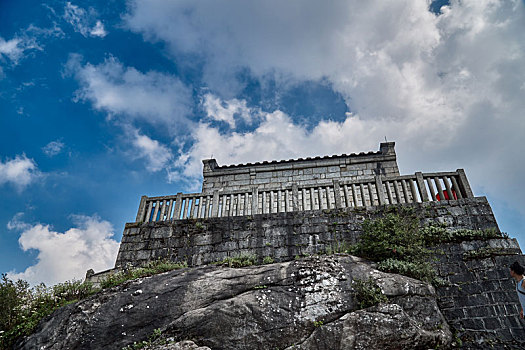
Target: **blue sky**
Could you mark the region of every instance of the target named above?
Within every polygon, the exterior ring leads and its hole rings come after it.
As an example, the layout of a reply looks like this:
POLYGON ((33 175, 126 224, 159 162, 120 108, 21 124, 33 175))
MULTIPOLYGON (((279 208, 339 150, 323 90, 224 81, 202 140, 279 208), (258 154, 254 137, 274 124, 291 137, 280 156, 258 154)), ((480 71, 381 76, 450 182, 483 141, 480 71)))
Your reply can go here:
POLYGON ((400 172, 466 170, 475 194, 489 197, 501 229, 525 244, 525 227, 522 176, 525 171, 522 141, 525 130, 525 7, 522 1, 439 1, 429 5, 420 0, 392 1, 336 1, 328 3, 312 1, 127 1, 1 1, 0 8, 0 271, 36 283, 43 281, 49 284, 83 276, 88 267, 100 270, 113 266, 124 224, 134 220, 140 196, 199 191, 202 158, 214 157, 222 164, 377 150, 384 137, 396 141, 400 172))

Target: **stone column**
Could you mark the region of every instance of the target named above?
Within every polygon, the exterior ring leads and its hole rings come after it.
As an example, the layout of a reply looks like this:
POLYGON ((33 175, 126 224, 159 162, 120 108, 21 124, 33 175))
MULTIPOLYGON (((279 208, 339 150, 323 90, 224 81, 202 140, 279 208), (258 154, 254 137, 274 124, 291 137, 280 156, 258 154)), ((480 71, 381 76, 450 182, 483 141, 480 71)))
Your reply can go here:
POLYGON ((458 169, 456 170, 459 176, 459 182, 458 184, 460 188, 463 193, 465 198, 471 198, 475 197, 470 186, 466 175, 464 169, 458 169))
POLYGON ((144 221, 145 217, 144 219, 146 208, 146 202, 148 197, 146 196, 142 196, 140 202, 139 207, 136 218, 136 222, 140 222, 144 221))

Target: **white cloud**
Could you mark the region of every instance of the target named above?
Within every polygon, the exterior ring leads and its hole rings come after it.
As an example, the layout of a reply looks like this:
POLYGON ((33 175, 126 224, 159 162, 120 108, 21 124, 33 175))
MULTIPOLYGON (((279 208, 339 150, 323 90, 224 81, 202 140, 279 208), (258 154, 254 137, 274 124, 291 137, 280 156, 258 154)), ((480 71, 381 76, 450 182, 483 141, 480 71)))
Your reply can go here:
POLYGON ((207 117, 216 120, 226 122, 230 127, 235 128, 236 124, 235 117, 241 117, 247 122, 251 121, 253 115, 257 113, 255 110, 248 108, 245 100, 234 99, 227 101, 222 101, 215 95, 209 93, 204 96, 202 104, 206 111, 207 117))
POLYGON ((17 38, 13 38, 13 39, 7 41, 0 37, 0 54, 8 58, 12 61, 16 62, 22 55, 24 50, 21 44, 21 40, 17 38))
POLYGON ((154 172, 168 168, 173 156, 169 148, 156 140, 154 140, 147 136, 139 133, 138 129, 134 131, 130 132, 132 141, 131 141, 135 151, 132 157, 145 159, 147 163, 147 170, 154 172))
POLYGON ((173 129, 182 128, 186 122, 185 117, 190 113, 191 90, 187 87, 177 78, 173 76, 153 71, 143 73, 132 67, 126 67, 112 56, 99 65, 93 65, 89 63, 82 65, 80 55, 71 55, 66 67, 67 71, 75 76, 81 86, 77 93, 77 99, 91 102, 95 109, 104 111, 111 115, 117 115, 128 120, 139 120, 156 125, 167 125, 173 129))
POLYGON ((41 28, 31 25, 29 27, 15 34, 13 38, 8 40, 5 39, 0 36, 0 78, 4 77, 4 67, 13 67, 19 64, 21 60, 27 56, 29 52, 36 50, 43 50, 43 46, 39 43, 40 39, 48 37, 59 37, 63 36, 63 31, 55 25, 51 28, 41 28))
POLYGON ((23 279, 33 284, 37 284, 43 282, 49 285, 73 279, 82 279, 88 269, 93 268, 96 272, 113 267, 119 247, 119 243, 112 239, 114 229, 110 223, 95 216, 73 216, 75 227, 69 229, 63 233, 54 231, 49 225, 37 224, 31 225, 21 222, 18 213, 8 225, 9 229, 18 229, 23 230, 19 239, 20 246, 25 251, 34 249, 38 251, 37 263, 29 267, 23 272, 17 273, 13 271, 8 274, 11 279, 23 279))
MULTIPOLYGON (((267 160, 279 160, 302 157, 348 153, 378 148, 378 139, 369 138, 369 133, 365 129, 373 126, 365 124, 358 116, 349 114, 344 122, 323 121, 317 124, 311 131, 304 126, 293 123, 289 116, 278 110, 271 113, 260 113, 261 122, 254 130, 246 132, 232 132, 224 133, 207 123, 200 123, 192 135, 194 142, 191 148, 180 156, 176 164, 183 169, 182 174, 187 177, 198 178, 202 172, 202 159, 209 158, 211 154, 221 165, 242 163, 267 160)), ((375 127, 387 129, 393 125, 378 123, 375 127)))
MULTIPOLYGON (((345 132, 341 139, 359 146, 357 150, 375 149, 384 136, 397 141, 400 164, 405 171, 466 169, 474 186, 497 198, 511 203, 525 213, 521 200, 525 194, 519 175, 525 172, 522 139, 525 134, 525 47, 525 4, 519 0, 453 0, 439 17, 429 12, 427 2, 417 0, 397 1, 337 1, 328 3, 312 1, 293 2, 273 0, 256 2, 232 1, 225 4, 212 1, 182 1, 174 2, 133 0, 126 21, 129 28, 144 35, 147 40, 165 42, 174 58, 190 53, 205 61, 204 78, 212 92, 219 92, 225 99, 232 99, 238 91, 230 86, 238 73, 246 70, 263 82, 268 76, 277 80, 276 89, 282 88, 281 82, 324 81, 343 96, 355 116, 342 123, 319 123, 315 130, 324 130, 323 137, 339 137, 341 130, 345 132)), ((197 142, 192 151, 197 156, 217 154, 217 143, 226 148, 223 162, 261 159, 257 153, 244 156, 226 142, 237 142, 250 148, 250 140, 256 139, 268 122, 264 121, 251 132, 223 134, 203 123, 195 133, 197 142)), ((268 147, 268 138, 258 138, 269 150, 280 142, 290 149, 289 159, 297 151, 308 155, 312 140, 299 125, 295 125, 293 137, 305 143, 297 146, 276 136, 268 147)), ((219 114, 222 119, 233 125, 228 114, 219 114)), ((287 137, 275 129, 269 134, 287 137)))
POLYGON ((64 18, 68 23, 72 25, 75 31, 80 33, 85 37, 91 36, 94 37, 105 37, 107 33, 102 22, 96 18, 98 13, 92 8, 86 11, 86 10, 80 7, 67 2, 64 8, 64 18))
POLYGON ((20 190, 22 190, 36 180, 40 175, 37 165, 32 159, 27 158, 25 154, 18 155, 13 159, 8 159, 4 162, 0 161, 0 186, 7 183, 11 183, 20 190))
POLYGON ((55 140, 57 141, 52 141, 42 148, 42 150, 47 156, 52 157, 61 153, 64 147, 64 143, 59 140, 55 140))

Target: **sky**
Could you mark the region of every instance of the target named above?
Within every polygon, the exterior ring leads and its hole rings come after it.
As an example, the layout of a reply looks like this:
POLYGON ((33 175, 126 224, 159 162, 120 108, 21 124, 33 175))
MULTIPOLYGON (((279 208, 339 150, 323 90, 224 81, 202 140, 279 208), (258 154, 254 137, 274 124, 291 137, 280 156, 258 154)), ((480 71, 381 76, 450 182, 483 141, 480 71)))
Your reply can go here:
POLYGON ((488 197, 501 229, 525 246, 525 187, 523 181, 525 168, 525 5, 522 0, 461 0, 428 2, 423 0, 320 1, 302 0, 227 1, 201 0, 56 1, 0 0, 0 272, 35 283, 51 284, 84 277, 87 269, 98 271, 113 267, 125 223, 134 221, 140 197, 200 191, 202 166, 201 159, 214 157, 220 165, 378 150, 380 141, 395 141, 400 173, 451 171, 464 167, 475 195, 488 197))

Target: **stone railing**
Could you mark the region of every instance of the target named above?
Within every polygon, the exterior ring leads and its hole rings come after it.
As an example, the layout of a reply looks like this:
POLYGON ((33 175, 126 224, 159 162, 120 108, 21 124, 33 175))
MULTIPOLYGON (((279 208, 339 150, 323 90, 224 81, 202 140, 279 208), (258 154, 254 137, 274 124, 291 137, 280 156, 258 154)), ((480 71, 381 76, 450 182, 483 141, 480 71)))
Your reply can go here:
POLYGON ((154 197, 142 196, 135 222, 145 222, 168 221, 197 218, 238 216, 296 211, 371 206, 445 200, 454 200, 474 197, 463 169, 459 169, 455 172, 425 173, 417 172, 413 175, 386 177, 380 175, 369 179, 353 181, 340 181, 336 179, 330 185, 316 186, 300 186, 294 183, 285 188, 269 189, 260 189, 255 187, 250 191, 243 190, 235 191, 216 191, 212 193, 196 193, 154 197))

